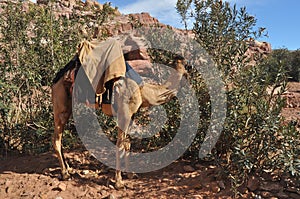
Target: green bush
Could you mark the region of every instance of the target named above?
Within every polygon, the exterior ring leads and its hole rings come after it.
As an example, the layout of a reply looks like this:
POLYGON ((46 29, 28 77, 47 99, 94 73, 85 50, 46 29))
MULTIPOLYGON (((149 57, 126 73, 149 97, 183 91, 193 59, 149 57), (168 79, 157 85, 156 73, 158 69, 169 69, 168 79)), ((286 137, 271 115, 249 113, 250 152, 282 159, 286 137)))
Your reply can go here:
MULTIPOLYGON (((70 14, 69 18, 63 16, 55 19, 54 5, 55 1, 52 0, 46 5, 29 4, 28 9, 24 9, 23 1, 12 2, 8 1, 2 5, 2 10, 0 14, 0 72, 2 76, 0 83, 0 140, 7 144, 7 150, 17 150, 21 152, 30 153, 42 152, 49 150, 51 137, 53 130, 53 120, 50 90, 53 78, 56 72, 71 59, 75 52, 79 43, 82 39, 94 37, 95 27, 101 27, 102 23, 110 16, 112 16, 113 9, 106 4, 102 10, 92 10, 96 19, 90 16, 80 16, 75 13, 70 14), (91 27, 84 26, 91 21, 99 25, 91 27), (82 34, 82 29, 86 29, 86 34, 82 34)), ((68 136, 70 140, 74 140, 72 136, 68 136)))
MULTIPOLYGON (((264 59, 257 54, 255 66, 249 65, 249 59, 244 56, 249 47, 248 41, 259 38, 264 34, 263 28, 255 29, 256 19, 252 16, 248 14, 245 7, 238 9, 235 5, 231 6, 228 2, 224 2, 217 0, 209 0, 205 1, 197 0, 192 1, 178 0, 177 7, 178 12, 183 16, 183 21, 190 20, 194 21, 193 31, 195 34, 197 42, 212 56, 216 64, 223 75, 223 80, 227 86, 227 116, 223 131, 215 148, 212 154, 218 164, 223 167, 225 172, 230 178, 235 188, 239 186, 245 182, 251 172, 272 172, 280 170, 281 173, 290 171, 294 175, 299 175, 300 170, 299 163, 299 147, 296 146, 300 140, 299 135, 292 124, 285 126, 283 124, 283 119, 280 115, 282 109, 285 103, 280 94, 285 91, 287 81, 286 70, 286 64, 279 62, 275 63, 269 59, 264 59), (274 90, 268 94, 266 90, 271 87, 280 87, 282 88, 279 94, 275 94, 274 90)), ((198 151, 191 152, 196 156, 198 151)), ((200 107, 206 105, 200 103, 200 107)))
POLYGON ((280 68, 279 66, 283 66, 284 70, 285 70, 288 77, 289 81, 294 81, 299 82, 300 80, 300 50, 290 51, 287 49, 275 49, 268 58, 267 62, 264 63, 265 67, 267 67, 269 71, 272 75, 272 79, 274 79, 280 68))

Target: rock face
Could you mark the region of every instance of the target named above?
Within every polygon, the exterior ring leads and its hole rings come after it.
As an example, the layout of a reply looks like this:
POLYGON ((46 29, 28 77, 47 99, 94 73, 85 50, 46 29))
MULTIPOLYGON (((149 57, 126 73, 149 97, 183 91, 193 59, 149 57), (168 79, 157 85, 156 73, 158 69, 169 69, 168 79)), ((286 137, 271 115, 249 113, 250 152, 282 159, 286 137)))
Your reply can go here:
MULTIPOLYGON (((93 0, 87 0, 84 2, 80 0, 60 0, 62 1, 57 1, 53 3, 55 15, 57 17, 64 16, 68 18, 74 13, 77 15, 85 16, 91 15, 93 14, 92 10, 96 11, 100 11, 103 9, 103 5, 93 0)), ((37 4, 41 6, 47 5, 49 2, 49 0, 37 0, 37 4)), ((116 15, 121 15, 119 11, 115 8, 114 13, 116 15)))
POLYGON ((254 40, 250 40, 249 42, 248 40, 249 47, 245 55, 246 55, 246 57, 250 58, 250 62, 249 65, 255 65, 256 62, 260 60, 258 59, 264 58, 269 55, 272 51, 271 44, 266 42, 261 42, 254 40))
MULTIPOLYGON (((168 28, 179 34, 185 34, 192 38, 194 34, 190 31, 181 30, 161 23, 155 18, 148 13, 142 12, 142 13, 123 15, 115 8, 111 14, 115 16, 108 19, 100 28, 92 16, 96 12, 100 13, 104 6, 96 1, 94 0, 87 0, 84 2, 80 0, 61 0, 53 3, 54 13, 56 18, 63 16, 69 18, 74 15, 91 17, 90 22, 82 26, 81 32, 86 34, 93 30, 92 35, 96 38, 102 35, 113 36, 119 35, 130 32, 139 27, 149 27, 168 28)), ((147 55, 147 51, 144 44, 140 42, 141 38, 137 35, 134 36, 122 41, 122 45, 124 53, 128 53, 127 58, 135 69, 141 73, 151 70, 151 65, 149 56, 147 55)), ((254 64, 258 61, 258 57, 264 57, 271 53, 271 46, 269 43, 250 40, 249 43, 249 48, 245 55, 251 60, 250 65, 254 64)), ((49 4, 49 0, 37 0, 37 5, 42 6, 49 4)), ((24 1, 24 11, 28 7, 29 1, 24 1)), ((0 4, 7 1, 0 0, 0 4)))

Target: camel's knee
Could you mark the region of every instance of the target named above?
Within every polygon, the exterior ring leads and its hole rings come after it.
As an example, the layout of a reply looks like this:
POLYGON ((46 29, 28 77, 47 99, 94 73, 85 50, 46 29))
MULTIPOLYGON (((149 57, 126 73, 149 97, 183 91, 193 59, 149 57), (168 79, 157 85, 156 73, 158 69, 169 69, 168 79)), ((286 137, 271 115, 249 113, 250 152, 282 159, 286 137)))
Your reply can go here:
POLYGON ((58 114, 58 118, 60 121, 61 126, 65 126, 65 125, 67 122, 70 116, 70 112, 64 111, 66 112, 60 112, 62 113, 58 114))
POLYGON ((130 150, 131 144, 130 139, 127 135, 126 137, 123 141, 123 144, 125 151, 129 152, 130 150))
POLYGON ((66 112, 63 112, 59 114, 54 114, 54 122, 55 128, 53 137, 52 142, 55 148, 58 145, 60 145, 62 137, 62 134, 64 130, 64 126, 65 126, 69 118, 70 114, 66 112))
POLYGON ((61 149, 61 141, 62 137, 61 133, 57 133, 57 130, 53 135, 52 140, 52 144, 55 151, 60 151, 61 149))

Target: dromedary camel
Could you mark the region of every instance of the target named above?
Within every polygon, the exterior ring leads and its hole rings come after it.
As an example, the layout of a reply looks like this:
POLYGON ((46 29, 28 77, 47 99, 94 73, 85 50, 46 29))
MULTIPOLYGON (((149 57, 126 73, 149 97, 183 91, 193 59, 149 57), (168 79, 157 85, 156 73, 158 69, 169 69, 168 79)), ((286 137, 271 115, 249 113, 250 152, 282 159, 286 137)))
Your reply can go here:
MULTIPOLYGON (((140 87, 136 82, 129 78, 119 78, 114 83, 114 91, 115 89, 114 102, 118 108, 116 115, 121 116, 116 118, 123 118, 117 121, 118 129, 116 157, 116 174, 115 178, 116 182, 115 187, 122 187, 123 185, 120 168, 120 155, 122 150, 129 151, 130 149, 130 143, 127 134, 128 128, 130 124, 130 120, 134 113, 136 113, 140 107, 147 107, 155 105, 160 105, 169 101, 175 96, 179 88, 182 77, 187 73, 184 66, 184 59, 176 57, 172 64, 175 69, 166 83, 162 85, 158 85, 145 83, 140 87)), ((52 92, 52 97, 55 129, 53 139, 53 146, 60 163, 62 178, 65 179, 69 178, 69 167, 62 153, 62 134, 64 130, 64 127, 68 120, 72 112, 72 88, 74 80, 73 81, 70 74, 77 68, 78 69, 81 65, 77 54, 74 59, 67 64, 64 68, 59 71, 53 81, 52 92)), ((104 113, 111 116, 114 111, 111 105, 100 104, 104 113)))

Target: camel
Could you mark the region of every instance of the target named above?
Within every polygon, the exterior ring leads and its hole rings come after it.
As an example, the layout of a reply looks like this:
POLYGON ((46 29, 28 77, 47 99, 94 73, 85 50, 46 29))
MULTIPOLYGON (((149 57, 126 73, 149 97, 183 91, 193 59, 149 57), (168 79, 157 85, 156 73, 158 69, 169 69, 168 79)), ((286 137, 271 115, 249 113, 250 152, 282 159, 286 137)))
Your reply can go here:
MULTIPOLYGON (((114 81, 114 102, 118 108, 117 113, 110 104, 104 104, 100 102, 99 106, 106 115, 112 116, 115 115, 120 116, 117 122, 118 127, 118 131, 116 147, 116 162, 115 185, 116 188, 120 188, 124 186, 122 179, 120 167, 120 156, 121 152, 125 152, 125 165, 126 163, 126 156, 130 149, 130 142, 127 134, 130 124, 130 120, 140 107, 149 107, 163 104, 169 101, 176 96, 178 90, 183 76, 188 74, 185 68, 185 60, 181 57, 176 57, 172 64, 175 70, 172 70, 172 73, 166 83, 162 85, 156 84, 144 83, 142 86, 137 84, 136 82, 129 78, 119 78, 114 81)), ((62 153, 62 136, 64 129, 64 127, 72 113, 72 88, 74 80, 72 80, 72 73, 81 66, 78 55, 74 55, 76 56, 63 68, 59 71, 53 81, 52 90, 52 98, 54 118, 54 123, 55 127, 53 137, 52 144, 59 161, 62 179, 68 179, 70 176, 69 171, 69 167, 62 153)))

